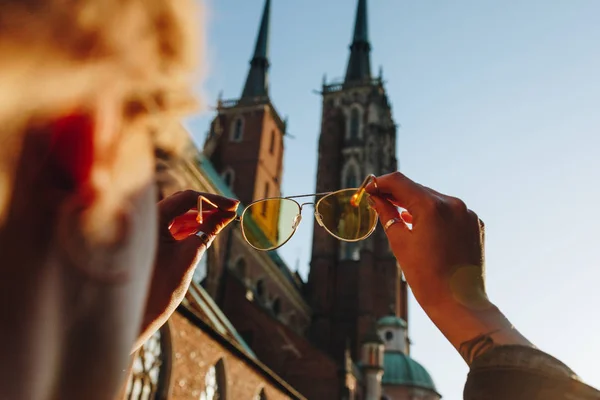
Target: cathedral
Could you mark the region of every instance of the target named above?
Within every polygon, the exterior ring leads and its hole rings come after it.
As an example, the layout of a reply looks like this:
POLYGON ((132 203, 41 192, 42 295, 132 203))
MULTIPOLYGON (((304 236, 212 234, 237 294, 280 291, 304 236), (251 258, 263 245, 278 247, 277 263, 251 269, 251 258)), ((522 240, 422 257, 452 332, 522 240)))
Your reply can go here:
MULTIPOLYGON (((425 368, 411 358, 408 331, 408 287, 380 226, 368 239, 357 242, 342 242, 330 235, 319 224, 314 225, 309 276, 307 282, 291 270, 275 251, 260 251, 249 245, 239 223, 232 223, 215 241, 200 263, 185 299, 171 319, 138 351, 127 387, 127 399, 157 399, 248 400, 258 399, 361 400, 437 400, 442 398, 425 368)), ((190 140, 184 158, 157 151, 157 179, 162 198, 184 188, 216 193, 241 200, 239 212, 254 201, 281 196, 286 125, 270 98, 268 73, 270 62, 268 51, 271 0, 266 0, 247 77, 239 99, 220 100, 203 148, 199 149, 190 140)), ((396 127, 381 74, 373 77, 370 59, 371 46, 368 33, 367 0, 358 0, 345 77, 341 82, 322 82, 322 114, 315 193, 357 187, 367 174, 379 175, 397 170, 396 145, 396 127)), ((276 211, 266 211, 249 225, 255 236, 270 240, 276 233, 276 211)))

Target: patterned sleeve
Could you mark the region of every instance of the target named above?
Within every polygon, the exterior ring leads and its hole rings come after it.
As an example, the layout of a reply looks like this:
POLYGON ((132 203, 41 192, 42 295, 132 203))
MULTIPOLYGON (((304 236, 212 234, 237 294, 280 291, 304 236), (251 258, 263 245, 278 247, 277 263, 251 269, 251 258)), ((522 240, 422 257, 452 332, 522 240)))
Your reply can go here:
POLYGON ((539 350, 529 347, 512 345, 495 347, 474 360, 471 366, 464 392, 464 400, 600 400, 600 392, 582 382, 576 374, 563 363, 551 356, 539 350))

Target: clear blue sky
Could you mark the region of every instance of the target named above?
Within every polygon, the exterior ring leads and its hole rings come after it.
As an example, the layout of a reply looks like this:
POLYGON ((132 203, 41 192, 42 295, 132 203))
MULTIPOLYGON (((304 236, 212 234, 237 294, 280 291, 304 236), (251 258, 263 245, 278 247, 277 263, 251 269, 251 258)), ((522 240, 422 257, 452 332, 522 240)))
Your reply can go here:
MULTIPOLYGON (((600 350, 598 309, 600 305, 600 162, 598 155, 600 148, 600 0, 545 1, 537 0, 498 2, 474 0, 435 1, 369 0, 369 19, 373 72, 382 64, 395 119, 399 124, 397 152, 401 170, 416 181, 461 198, 487 223, 487 276, 489 296, 530 340, 568 364, 590 384, 600 388, 600 350)), ((331 78, 344 76, 357 0, 273 0, 270 43, 271 73, 271 96, 281 114, 289 116, 289 132, 296 138, 286 140, 284 194, 313 193, 320 121, 320 98, 311 91, 320 87, 323 74, 331 78)), ((209 2, 209 77, 203 86, 208 104, 213 106, 220 90, 226 98, 237 98, 242 90, 264 0, 213 0, 209 2)), ((461 400, 467 367, 411 297, 409 321, 413 356, 429 370, 441 394, 448 400, 461 400)), ((280 252, 293 268, 298 260, 302 276, 307 275, 313 221, 306 217, 296 235, 280 252)), ((188 124, 199 144, 203 141, 211 115, 209 111, 191 120, 188 124)))

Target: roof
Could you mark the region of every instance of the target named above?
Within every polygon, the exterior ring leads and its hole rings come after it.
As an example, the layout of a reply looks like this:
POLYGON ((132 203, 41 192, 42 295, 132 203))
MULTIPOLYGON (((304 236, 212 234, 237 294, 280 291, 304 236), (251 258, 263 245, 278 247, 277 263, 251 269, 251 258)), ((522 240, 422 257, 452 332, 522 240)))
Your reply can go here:
POLYGON ((346 73, 345 83, 360 81, 367 81, 371 80, 370 51, 371 47, 369 42, 368 35, 367 0, 358 0, 353 38, 352 43, 350 47, 351 51, 346 73))
POLYGON ((404 353, 387 351, 384 355, 384 374, 382 380, 382 385, 405 386, 411 386, 430 390, 437 393, 434 383, 431 377, 424 367, 404 353))
POLYGON ((369 42, 368 35, 368 28, 367 7, 366 0, 359 0, 357 6, 354 31, 353 42, 369 42))
POLYGON ((247 78, 242 94, 242 98, 246 99, 250 99, 258 97, 268 96, 268 70, 269 66, 268 55, 269 33, 270 11, 270 0, 266 0, 258 34, 256 41, 254 53, 253 57, 250 63, 251 66, 247 78))
POLYGON ((382 318, 376 323, 380 327, 396 327, 405 328, 405 330, 408 326, 405 320, 401 318, 394 315, 390 315, 382 318))

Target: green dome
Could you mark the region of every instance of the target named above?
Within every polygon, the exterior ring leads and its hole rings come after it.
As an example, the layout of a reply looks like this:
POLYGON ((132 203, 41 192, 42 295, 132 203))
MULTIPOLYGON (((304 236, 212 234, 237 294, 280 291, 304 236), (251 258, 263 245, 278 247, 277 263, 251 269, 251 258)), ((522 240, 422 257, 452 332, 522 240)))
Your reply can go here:
POLYGON ((417 387, 430 390, 437 393, 433 380, 423 366, 406 355, 400 352, 385 352, 384 357, 384 373, 382 380, 382 385, 396 385, 417 387))
POLYGON ((376 323, 380 327, 394 327, 407 328, 407 323, 401 318, 394 315, 390 315, 382 318, 376 323))

